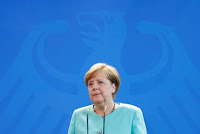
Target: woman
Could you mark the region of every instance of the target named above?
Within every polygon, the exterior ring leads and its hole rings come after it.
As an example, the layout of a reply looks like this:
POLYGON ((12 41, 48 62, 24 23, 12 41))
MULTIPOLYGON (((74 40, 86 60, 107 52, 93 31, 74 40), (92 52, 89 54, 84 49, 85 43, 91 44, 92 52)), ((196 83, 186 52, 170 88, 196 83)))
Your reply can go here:
POLYGON ((75 110, 73 113, 68 132, 68 134, 102 134, 100 133, 107 134, 146 134, 146 128, 142 112, 138 107, 132 105, 121 103, 114 103, 115 96, 119 88, 120 84, 120 78, 118 73, 116 69, 109 65, 102 63, 97 63, 91 67, 89 71, 85 74, 85 83, 88 88, 89 95, 93 105, 88 106, 75 110))

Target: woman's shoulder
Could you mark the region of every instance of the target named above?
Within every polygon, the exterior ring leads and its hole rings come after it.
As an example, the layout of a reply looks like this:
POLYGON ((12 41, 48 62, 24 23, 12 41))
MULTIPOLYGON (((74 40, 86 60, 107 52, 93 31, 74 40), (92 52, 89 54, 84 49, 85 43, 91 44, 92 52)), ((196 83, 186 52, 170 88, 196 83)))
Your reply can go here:
POLYGON ((88 105, 88 106, 81 107, 75 110, 74 109, 74 113, 85 113, 86 112, 87 113, 92 107, 92 105, 88 105))
POLYGON ((119 105, 120 109, 124 110, 133 111, 139 111, 140 113, 141 109, 140 108, 134 105, 130 104, 123 103, 119 103, 119 105))

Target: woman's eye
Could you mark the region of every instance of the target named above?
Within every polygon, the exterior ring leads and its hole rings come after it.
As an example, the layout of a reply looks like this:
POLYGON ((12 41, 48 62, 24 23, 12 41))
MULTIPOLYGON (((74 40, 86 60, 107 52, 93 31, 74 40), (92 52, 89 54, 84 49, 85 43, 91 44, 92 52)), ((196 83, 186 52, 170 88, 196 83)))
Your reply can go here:
POLYGON ((104 83, 102 82, 104 81, 99 81, 100 84, 104 83))
POLYGON ((93 84, 91 83, 87 84, 90 86, 93 84))

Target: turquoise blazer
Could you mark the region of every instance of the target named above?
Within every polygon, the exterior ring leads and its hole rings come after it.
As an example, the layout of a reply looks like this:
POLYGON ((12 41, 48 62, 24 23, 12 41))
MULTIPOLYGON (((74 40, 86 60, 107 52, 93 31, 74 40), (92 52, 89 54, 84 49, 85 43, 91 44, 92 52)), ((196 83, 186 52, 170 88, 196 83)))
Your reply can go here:
MULTIPOLYGON (((144 120, 143 115, 141 109, 135 106, 129 104, 119 103, 118 102, 119 106, 116 110, 109 114, 105 116, 105 133, 108 134, 147 134, 146 126, 144 120)), ((68 131, 68 134, 87 134, 87 113, 90 108, 94 106, 91 105, 89 106, 83 107, 75 110, 73 113, 68 131)), ((95 113, 93 109, 92 108, 88 115, 88 126, 89 134, 97 134, 103 131, 103 117, 95 113)))

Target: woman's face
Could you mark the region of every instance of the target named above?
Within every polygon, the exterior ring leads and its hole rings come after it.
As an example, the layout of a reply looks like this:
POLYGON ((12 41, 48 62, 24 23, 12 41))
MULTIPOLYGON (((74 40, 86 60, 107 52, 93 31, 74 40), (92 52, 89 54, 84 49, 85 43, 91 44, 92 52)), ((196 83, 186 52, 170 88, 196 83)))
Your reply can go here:
POLYGON ((113 100, 112 96, 112 93, 116 92, 115 91, 115 84, 110 82, 111 81, 107 79, 107 75, 102 71, 98 71, 100 72, 95 73, 93 77, 88 81, 88 88, 89 94, 91 101, 95 104, 100 104, 104 102, 108 102, 113 100))

